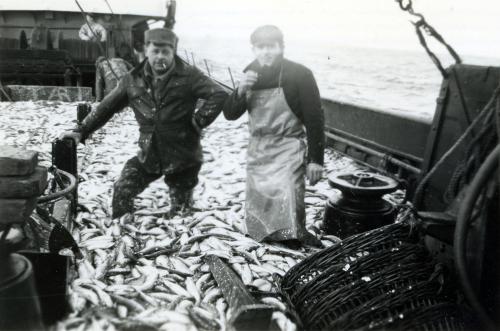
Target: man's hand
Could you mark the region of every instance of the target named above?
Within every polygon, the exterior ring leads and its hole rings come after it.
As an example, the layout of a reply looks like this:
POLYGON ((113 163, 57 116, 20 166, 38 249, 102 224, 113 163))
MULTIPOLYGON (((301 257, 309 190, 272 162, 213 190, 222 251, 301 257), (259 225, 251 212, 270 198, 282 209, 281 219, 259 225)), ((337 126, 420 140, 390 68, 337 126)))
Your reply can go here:
POLYGON ((245 74, 244 78, 240 81, 238 88, 238 96, 243 96, 256 82, 258 78, 258 73, 254 71, 248 70, 245 74))
POLYGON ((81 134, 80 132, 70 131, 65 131, 67 132, 63 132, 59 137, 59 139, 70 138, 74 140, 75 141, 75 145, 78 145, 81 140, 81 134))
POLYGON ((307 166, 306 174, 310 185, 315 185, 322 177, 323 168, 321 165, 314 163, 309 163, 307 166))

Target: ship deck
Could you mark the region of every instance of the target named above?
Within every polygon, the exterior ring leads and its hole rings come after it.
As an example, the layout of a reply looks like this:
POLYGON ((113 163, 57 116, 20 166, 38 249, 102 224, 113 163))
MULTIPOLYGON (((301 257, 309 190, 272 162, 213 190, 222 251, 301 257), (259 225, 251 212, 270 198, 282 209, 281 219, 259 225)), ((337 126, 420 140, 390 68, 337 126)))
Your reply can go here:
MULTIPOLYGON (((134 219, 110 220, 110 206, 113 183, 119 175, 125 161, 135 155, 137 148, 138 130, 132 111, 125 109, 88 140, 85 145, 79 145, 78 156, 80 182, 78 191, 80 204, 86 209, 79 212, 72 231, 83 252, 84 258, 77 262, 70 288, 72 314, 58 325, 64 329, 97 327, 110 330, 128 325, 151 326, 156 328, 162 325, 185 329, 204 328, 202 321, 210 315, 218 329, 226 329, 227 305, 210 274, 202 256, 212 253, 225 259, 240 276, 246 285, 268 292, 277 290, 272 274, 283 275, 296 263, 316 250, 311 248, 302 248, 294 252, 282 246, 258 243, 242 234, 245 196, 245 166, 248 131, 245 117, 233 122, 225 121, 222 115, 203 133, 204 162, 194 194, 195 206, 201 210, 168 220, 162 218, 162 213, 169 209, 168 189, 160 178, 136 198, 136 213, 134 219), (172 248, 168 254, 155 256, 143 252, 154 252, 157 248, 172 248), (131 304, 116 298, 132 300, 131 304), (131 259, 131 252, 140 258, 131 259)), ((7 145, 22 146, 39 152, 40 163, 49 167, 51 160, 51 143, 59 134, 75 125, 76 103, 39 102, 0 102, 0 140, 7 145)), ((335 238, 324 234, 321 228, 324 203, 333 190, 328 186, 327 175, 333 172, 358 168, 353 162, 327 149, 325 156, 325 176, 315 187, 306 186, 307 229, 321 239, 325 247, 335 243, 335 238)), ((281 311, 285 306, 271 295, 262 301, 277 307, 274 317, 282 330, 292 330, 296 328, 281 311)))

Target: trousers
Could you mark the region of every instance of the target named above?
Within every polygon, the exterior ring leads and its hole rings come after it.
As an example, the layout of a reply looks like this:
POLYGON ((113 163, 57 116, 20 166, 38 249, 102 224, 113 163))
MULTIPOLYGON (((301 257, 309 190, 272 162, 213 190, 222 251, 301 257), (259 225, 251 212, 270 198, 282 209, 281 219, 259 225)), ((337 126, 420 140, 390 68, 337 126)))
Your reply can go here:
MULTIPOLYGON (((148 187, 150 183, 160 178, 163 174, 159 173, 150 173, 145 170, 139 161, 137 157, 133 157, 126 162, 118 180, 114 183, 114 187, 112 203, 112 218, 117 218, 134 211, 134 198, 148 187)), ((164 180, 170 191, 171 200, 181 201, 186 195, 186 192, 190 192, 198 183, 198 174, 202 165, 200 164, 164 176, 164 180)))

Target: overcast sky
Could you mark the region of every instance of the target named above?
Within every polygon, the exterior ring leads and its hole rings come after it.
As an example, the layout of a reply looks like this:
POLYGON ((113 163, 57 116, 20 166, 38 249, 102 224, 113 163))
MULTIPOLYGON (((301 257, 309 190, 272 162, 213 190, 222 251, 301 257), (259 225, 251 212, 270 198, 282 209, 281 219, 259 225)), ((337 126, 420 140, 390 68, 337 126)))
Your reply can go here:
MULTIPOLYGON (((178 0, 176 32, 187 38, 214 38, 218 40, 234 40, 239 39, 248 40, 249 35, 256 26, 269 23, 277 25, 284 31, 286 43, 305 45, 305 41, 311 41, 317 45, 322 43, 335 44, 344 44, 354 46, 405 49, 419 49, 419 45, 408 14, 401 11, 395 0, 203 0, 178 0)), ((479 55, 500 58, 500 0, 413 0, 415 10, 424 14, 427 19, 460 54, 479 55)))

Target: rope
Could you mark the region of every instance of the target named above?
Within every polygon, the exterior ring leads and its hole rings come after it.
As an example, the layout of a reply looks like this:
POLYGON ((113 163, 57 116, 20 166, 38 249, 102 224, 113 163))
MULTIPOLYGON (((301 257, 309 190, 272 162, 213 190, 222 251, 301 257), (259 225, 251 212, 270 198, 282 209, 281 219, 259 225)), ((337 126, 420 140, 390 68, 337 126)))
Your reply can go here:
POLYGON ((470 117, 469 110, 466 103, 463 91, 459 77, 459 75, 455 67, 451 70, 453 70, 454 77, 457 88, 459 94, 461 106, 468 125, 470 125, 472 121, 470 117))
POLYGON ((493 112, 490 112, 484 119, 479 131, 476 135, 471 134, 473 138, 466 148, 465 156, 456 168, 452 176, 446 192, 445 193, 445 200, 451 201, 465 185, 477 171, 481 165, 481 161, 485 158, 487 153, 492 149, 492 145, 496 144, 497 135, 494 129, 495 124, 493 120, 492 121, 493 112))
POLYGON ((416 206, 418 204, 424 191, 425 187, 430 179, 436 172, 444 163, 462 144, 466 140, 473 130, 483 118, 483 126, 487 120, 492 116, 495 104, 497 99, 500 95, 500 84, 494 91, 492 96, 488 102, 485 106, 480 112, 471 124, 466 130, 458 139, 435 164, 431 170, 426 174, 420 182, 415 192, 413 202, 416 206))

